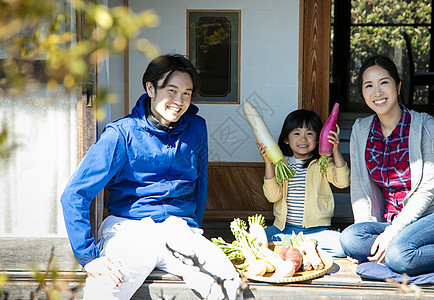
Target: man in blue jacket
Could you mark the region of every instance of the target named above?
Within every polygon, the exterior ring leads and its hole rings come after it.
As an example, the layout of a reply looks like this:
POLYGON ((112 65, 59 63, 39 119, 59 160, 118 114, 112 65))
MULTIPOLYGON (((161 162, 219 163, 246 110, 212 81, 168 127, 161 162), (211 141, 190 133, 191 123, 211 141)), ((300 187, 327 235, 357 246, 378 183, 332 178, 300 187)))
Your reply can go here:
POLYGON ((188 259, 175 257, 168 247, 184 255, 196 256, 207 271, 225 280, 225 287, 231 299, 235 299, 240 280, 231 263, 219 248, 202 236, 201 226, 206 204, 208 151, 206 122, 197 114, 198 108, 191 103, 191 98, 198 89, 198 75, 192 64, 181 55, 165 55, 152 60, 143 76, 143 83, 146 93, 140 97, 131 114, 107 126, 98 141, 91 147, 71 178, 61 198, 66 227, 75 257, 89 274, 84 291, 84 299, 130 299, 153 269, 157 268, 182 277, 187 284, 204 298, 213 299, 223 299, 222 290, 211 276, 199 271, 188 259), (109 214, 100 227, 101 239, 96 243, 91 231, 89 208, 92 200, 105 186, 108 190, 107 210, 109 214))

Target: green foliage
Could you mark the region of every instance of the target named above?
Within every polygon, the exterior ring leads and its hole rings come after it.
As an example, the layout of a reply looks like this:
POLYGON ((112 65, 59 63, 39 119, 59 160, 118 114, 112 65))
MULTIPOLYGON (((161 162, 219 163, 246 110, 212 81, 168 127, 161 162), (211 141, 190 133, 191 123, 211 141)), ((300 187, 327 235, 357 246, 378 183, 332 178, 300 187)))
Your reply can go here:
MULTIPOLYGON (((31 92, 39 89, 41 85, 47 85, 49 89, 55 90, 62 86, 66 92, 76 91, 78 88, 88 86, 87 82, 92 82, 91 74, 95 74, 96 65, 107 59, 109 55, 122 53, 130 44, 149 58, 153 58, 158 55, 158 49, 146 39, 138 36, 144 29, 158 26, 160 20, 153 10, 147 10, 137 13, 124 6, 109 8, 91 0, 0 0, 0 96, 17 97, 23 96, 27 92, 31 92)), ((3 126, 0 130, 0 160, 10 154, 16 145, 11 145, 11 140, 7 128, 3 126)), ((97 117, 102 118, 105 112, 98 103, 105 102, 112 103, 114 95, 102 88, 93 99, 97 108, 97 117)))
MULTIPOLYGON (((380 54, 388 56, 396 60, 403 59, 403 64, 401 72, 401 76, 405 81, 408 77, 408 65, 405 42, 401 32, 402 28, 407 32, 411 40, 416 71, 428 71, 428 66, 430 58, 430 40, 431 36, 429 29, 426 25, 431 23, 431 0, 420 0, 416 1, 410 0, 379 0, 359 1, 351 0, 351 21, 352 25, 350 34, 351 38, 350 43, 351 56, 350 75, 352 88, 350 97, 351 101, 360 100, 354 83, 357 76, 358 70, 363 62, 370 56, 376 54, 380 54), (369 26, 369 24, 379 24, 382 26, 369 26)), ((426 101, 426 99, 418 101, 426 101)))
MULTIPOLYGON (((54 247, 52 247, 47 265, 45 271, 40 271, 38 266, 33 269, 32 276, 38 284, 36 288, 30 293, 30 299, 41 299, 39 294, 44 293, 45 295, 44 299, 51 300, 57 300, 66 299, 63 297, 68 296, 68 299, 74 299, 81 288, 85 281, 84 277, 81 278, 63 274, 60 273, 56 262, 56 257, 54 254, 54 247), (74 286, 69 285, 66 281, 72 281, 74 286)), ((0 271, 0 292, 4 291, 3 288, 8 282, 8 278, 6 273, 0 271)), ((4 299, 8 299, 6 292, 0 294, 0 296, 4 295, 4 299)))
POLYGON ((90 67, 106 59, 108 55, 122 52, 132 42, 140 47, 137 49, 152 58, 158 54, 158 49, 146 40, 138 38, 140 32, 144 29, 157 26, 159 22, 158 16, 151 10, 136 13, 125 7, 119 7, 109 8, 103 5, 83 0, 65 0, 65 2, 53 0, 42 1, 36 0, 0 0, 0 55, 3 51, 3 58, 0 62, 0 92, 15 96, 41 83, 47 84, 54 87, 60 83, 70 92, 89 77, 90 67), (75 31, 76 23, 81 32, 75 31))
POLYGON ((7 280, 7 274, 6 274, 2 272, 0 272, 0 292, 2 291, 2 287, 3 287, 7 280))
POLYGON ((18 144, 11 139, 10 136, 9 132, 5 124, 0 129, 0 159, 6 159, 12 153, 14 149, 18 147, 18 144))

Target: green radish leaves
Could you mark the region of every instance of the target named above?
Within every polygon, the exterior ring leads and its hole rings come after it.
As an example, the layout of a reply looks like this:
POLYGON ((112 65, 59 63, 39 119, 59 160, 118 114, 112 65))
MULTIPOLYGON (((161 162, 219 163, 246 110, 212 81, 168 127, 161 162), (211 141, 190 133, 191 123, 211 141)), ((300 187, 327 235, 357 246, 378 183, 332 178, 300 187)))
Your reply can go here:
POLYGON ((275 166, 275 173, 276 181, 278 182, 282 182, 291 178, 295 176, 296 172, 291 168, 288 165, 285 161, 281 160, 277 162, 275 166))

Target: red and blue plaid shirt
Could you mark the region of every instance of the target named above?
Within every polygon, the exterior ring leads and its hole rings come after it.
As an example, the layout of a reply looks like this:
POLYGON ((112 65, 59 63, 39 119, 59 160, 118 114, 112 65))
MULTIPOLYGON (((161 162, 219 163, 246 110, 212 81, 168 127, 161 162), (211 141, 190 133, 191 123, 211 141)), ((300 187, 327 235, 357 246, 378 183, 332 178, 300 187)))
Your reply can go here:
POLYGON ((372 179, 381 189, 385 199, 385 211, 384 216, 390 224, 393 219, 403 209, 403 200, 411 188, 411 184, 409 154, 409 149, 408 145, 411 116, 409 110, 403 107, 403 113, 398 124, 389 136, 385 139, 382 133, 379 121, 376 115, 372 122, 366 148, 365 157, 367 163, 367 167, 372 179))

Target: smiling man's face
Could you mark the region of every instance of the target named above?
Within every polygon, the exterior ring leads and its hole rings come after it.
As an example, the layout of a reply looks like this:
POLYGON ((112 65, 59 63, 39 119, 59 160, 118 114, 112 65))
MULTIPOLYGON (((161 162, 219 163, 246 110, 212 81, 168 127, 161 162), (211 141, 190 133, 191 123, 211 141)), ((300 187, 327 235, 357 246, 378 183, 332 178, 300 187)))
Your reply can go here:
POLYGON ((182 115, 186 112, 191 102, 193 87, 193 83, 189 74, 181 71, 175 71, 169 79, 165 87, 161 88, 160 87, 163 83, 167 75, 158 82, 158 87, 154 87, 151 82, 146 82, 146 87, 148 92, 148 96, 151 97, 151 110, 153 114, 159 121, 161 123, 168 126, 172 123, 177 122, 182 115))

